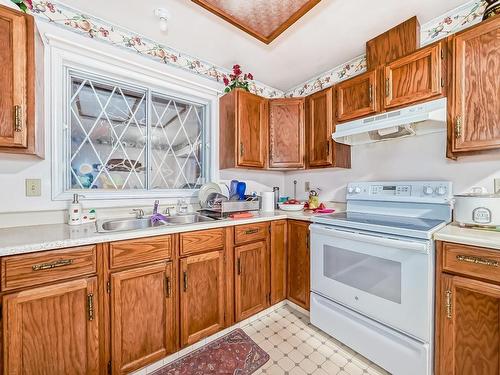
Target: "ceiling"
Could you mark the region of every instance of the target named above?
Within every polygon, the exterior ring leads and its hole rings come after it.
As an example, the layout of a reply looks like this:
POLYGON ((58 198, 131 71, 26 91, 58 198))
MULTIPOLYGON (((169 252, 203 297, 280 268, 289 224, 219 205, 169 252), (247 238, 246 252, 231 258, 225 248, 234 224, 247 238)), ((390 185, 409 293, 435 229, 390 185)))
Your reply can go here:
POLYGON ((95 1, 81 0, 65 0, 64 3, 85 12, 137 32, 171 47, 228 69, 237 63, 241 65, 244 72, 251 72, 256 80, 285 91, 311 78, 362 54, 365 52, 365 42, 416 14, 421 25, 464 3, 464 0, 348 0, 323 0, 284 32, 269 45, 265 44, 189 0, 148 0, 127 2, 126 8, 121 0, 108 0, 96 6, 95 1), (153 15, 153 10, 159 7, 167 8, 172 16, 167 34, 160 31, 158 19, 153 15))

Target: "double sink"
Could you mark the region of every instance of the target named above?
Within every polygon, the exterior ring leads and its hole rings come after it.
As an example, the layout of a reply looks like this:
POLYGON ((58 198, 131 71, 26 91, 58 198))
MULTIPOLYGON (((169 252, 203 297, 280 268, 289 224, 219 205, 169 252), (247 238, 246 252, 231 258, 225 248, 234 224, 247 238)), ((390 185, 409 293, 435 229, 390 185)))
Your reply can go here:
POLYGON ((183 225, 204 222, 210 222, 216 220, 196 213, 190 214, 183 214, 167 216, 165 221, 153 223, 150 217, 136 218, 113 219, 98 221, 96 224, 98 232, 109 232, 126 231, 144 229, 157 227, 161 227, 166 225, 170 226, 183 225))

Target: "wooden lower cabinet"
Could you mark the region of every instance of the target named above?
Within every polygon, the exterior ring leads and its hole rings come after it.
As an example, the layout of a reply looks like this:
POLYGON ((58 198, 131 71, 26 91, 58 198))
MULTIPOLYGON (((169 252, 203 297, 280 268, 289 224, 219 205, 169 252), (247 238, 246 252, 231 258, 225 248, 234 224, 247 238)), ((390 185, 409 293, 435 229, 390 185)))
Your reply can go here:
POLYGON ((309 222, 290 220, 288 223, 288 240, 287 273, 288 277, 287 292, 287 299, 306 309, 309 309, 310 303, 310 263, 309 240, 309 222))
POLYGON ((269 290, 267 273, 269 269, 268 265, 267 246, 266 240, 235 247, 235 321, 241 321, 263 310, 268 307, 268 298, 269 290))
POLYGON ((31 375, 38 374, 62 375, 73 374, 99 374, 99 340, 97 290, 97 281, 95 277, 60 283, 8 294, 3 297, 4 360, 4 374, 14 375, 21 374, 31 375))
POLYGON ((225 307, 224 299, 225 293, 225 287, 224 250, 203 254, 190 256, 180 260, 180 302, 181 345, 184 347, 192 344, 203 338, 213 334, 224 328, 225 319, 224 315, 225 307))
POLYGON ((270 260, 271 290, 270 303, 272 305, 286 299, 287 273, 287 220, 280 220, 271 222, 271 235, 270 260))
POLYGON ((124 374, 149 364, 166 356, 176 350, 175 329, 175 289, 172 268, 172 262, 163 262, 117 272, 111 274, 111 344, 112 368, 113 374, 124 374))

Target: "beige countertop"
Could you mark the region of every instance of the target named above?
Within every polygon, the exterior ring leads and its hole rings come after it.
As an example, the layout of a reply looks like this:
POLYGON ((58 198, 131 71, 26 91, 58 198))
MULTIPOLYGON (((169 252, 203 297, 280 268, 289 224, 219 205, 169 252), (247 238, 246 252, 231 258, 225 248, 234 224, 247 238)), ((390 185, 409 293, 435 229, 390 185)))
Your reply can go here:
POLYGON ((488 248, 496 249, 500 250, 500 232, 485 230, 468 228, 464 228, 452 223, 435 233, 434 238, 435 240, 444 241, 488 248))
POLYGON ((72 226, 65 224, 56 224, 16 227, 0 229, 0 256, 4 256, 77 246, 146 237, 207 229, 283 219, 287 219, 311 221, 312 213, 275 211, 270 213, 260 212, 254 213, 254 217, 246 219, 229 219, 173 226, 164 226, 139 230, 101 233, 97 232, 95 223, 72 226))

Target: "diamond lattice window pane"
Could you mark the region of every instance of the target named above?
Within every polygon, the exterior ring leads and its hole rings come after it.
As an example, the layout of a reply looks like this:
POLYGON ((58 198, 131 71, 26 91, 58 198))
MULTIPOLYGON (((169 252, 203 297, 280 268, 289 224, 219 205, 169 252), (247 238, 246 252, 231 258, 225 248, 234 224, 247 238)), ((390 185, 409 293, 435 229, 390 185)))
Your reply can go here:
POLYGON ((202 149, 201 145, 203 137, 203 106, 183 102, 175 99, 162 96, 154 95, 152 99, 151 152, 151 189, 198 189, 202 178, 202 149))
POLYGON ((135 91, 118 86, 104 83, 95 80, 72 77, 71 82, 71 97, 69 105, 71 114, 70 128, 71 144, 71 158, 70 162, 71 182, 71 189, 146 189, 147 126, 146 115, 146 91, 135 91))

